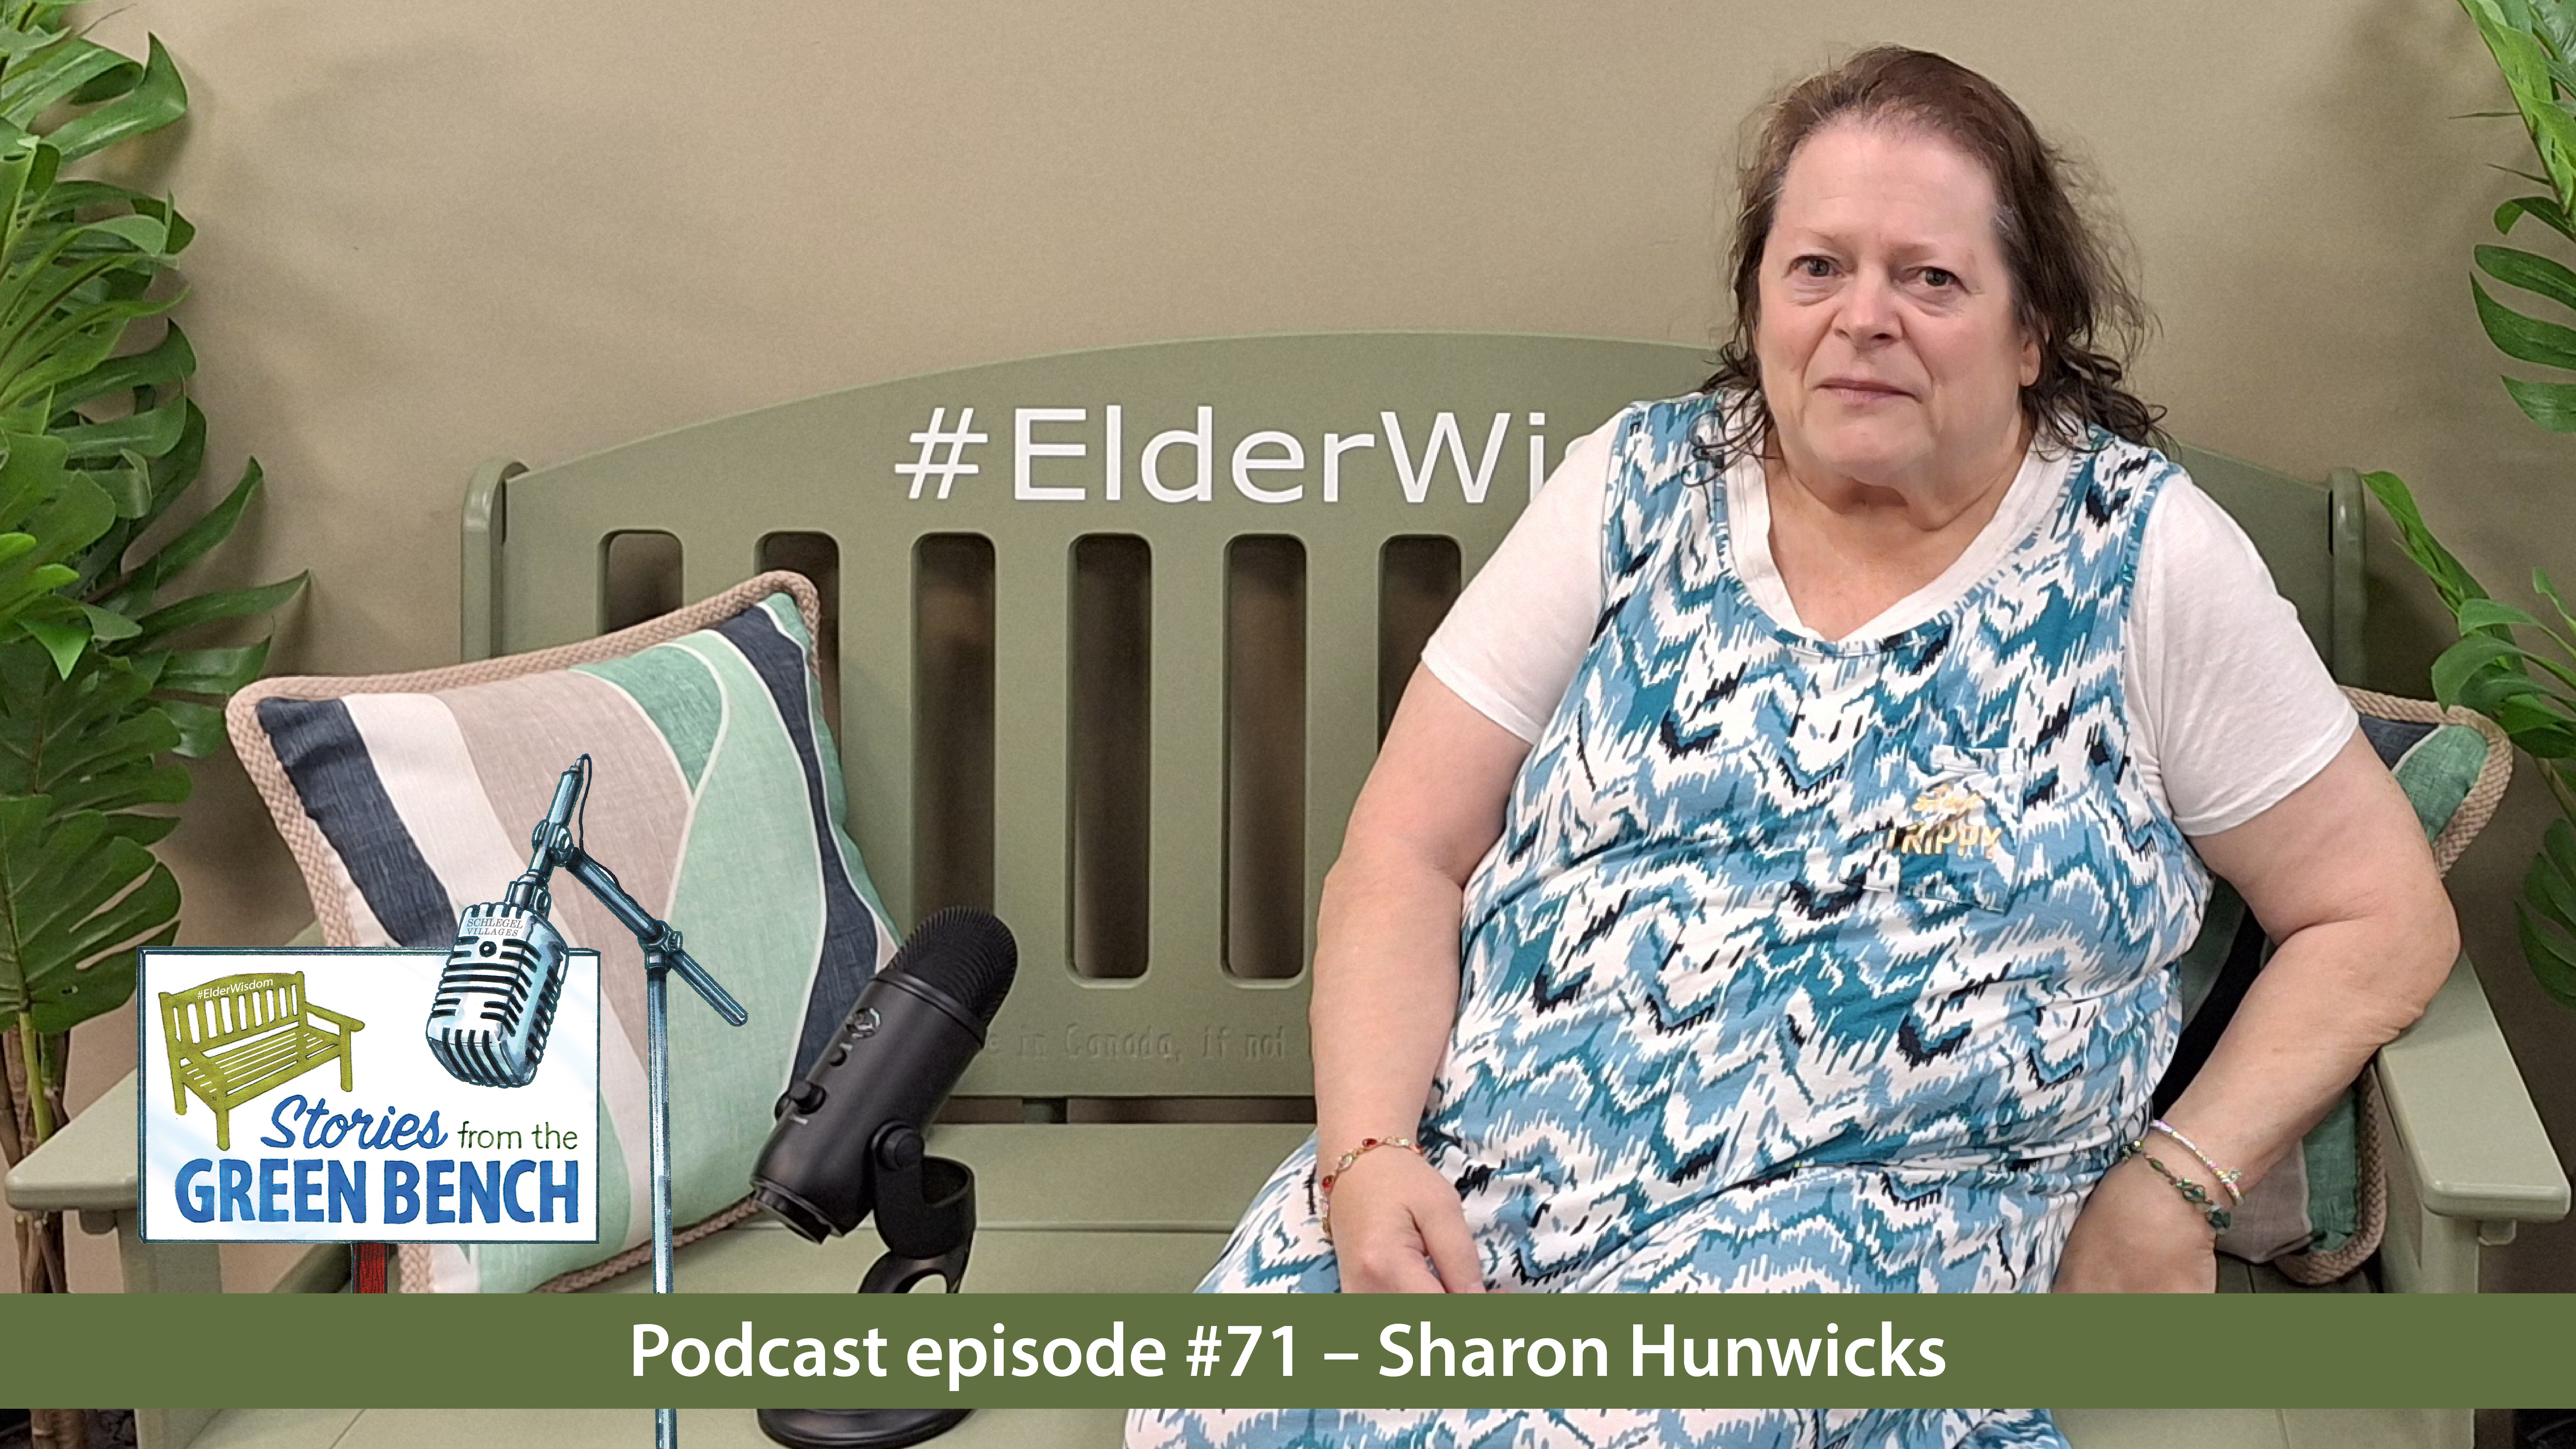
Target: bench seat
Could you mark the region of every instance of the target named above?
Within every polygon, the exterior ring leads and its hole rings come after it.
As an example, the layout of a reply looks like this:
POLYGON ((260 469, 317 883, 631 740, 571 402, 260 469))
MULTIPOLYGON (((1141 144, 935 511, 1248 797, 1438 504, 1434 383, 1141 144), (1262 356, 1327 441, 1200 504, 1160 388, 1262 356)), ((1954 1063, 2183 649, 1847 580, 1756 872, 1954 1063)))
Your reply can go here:
POLYGON ((210 1098, 219 1093, 243 1100, 343 1054, 344 1036, 300 1022, 289 1023, 266 1035, 222 1047, 186 1053, 174 1063, 174 1070, 190 1088, 210 1098))

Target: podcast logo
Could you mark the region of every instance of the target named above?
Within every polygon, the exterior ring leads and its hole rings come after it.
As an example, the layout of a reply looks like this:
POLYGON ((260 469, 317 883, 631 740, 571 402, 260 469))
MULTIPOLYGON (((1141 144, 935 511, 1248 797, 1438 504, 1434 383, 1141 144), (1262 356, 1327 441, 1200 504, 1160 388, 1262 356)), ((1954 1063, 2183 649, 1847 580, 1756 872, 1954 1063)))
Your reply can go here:
POLYGON ((448 953, 406 950, 225 951, 162 949, 143 951, 139 1051, 143 1150, 142 1229, 146 1239, 217 1241, 596 1241, 597 1225, 599 968, 595 951, 567 951, 544 1073, 523 1087, 460 1082, 420 1028, 433 1011, 448 953))

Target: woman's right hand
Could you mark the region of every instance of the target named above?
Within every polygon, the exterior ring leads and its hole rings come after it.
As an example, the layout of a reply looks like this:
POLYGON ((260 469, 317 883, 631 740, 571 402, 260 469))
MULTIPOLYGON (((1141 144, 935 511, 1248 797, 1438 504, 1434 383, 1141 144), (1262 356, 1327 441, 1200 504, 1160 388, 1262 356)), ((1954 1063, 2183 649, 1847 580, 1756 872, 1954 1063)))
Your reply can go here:
POLYGON ((1366 1152, 1339 1176, 1331 1193, 1330 1230, 1343 1292, 1484 1292, 1479 1261, 1456 1189, 1421 1157, 1399 1148, 1366 1152))

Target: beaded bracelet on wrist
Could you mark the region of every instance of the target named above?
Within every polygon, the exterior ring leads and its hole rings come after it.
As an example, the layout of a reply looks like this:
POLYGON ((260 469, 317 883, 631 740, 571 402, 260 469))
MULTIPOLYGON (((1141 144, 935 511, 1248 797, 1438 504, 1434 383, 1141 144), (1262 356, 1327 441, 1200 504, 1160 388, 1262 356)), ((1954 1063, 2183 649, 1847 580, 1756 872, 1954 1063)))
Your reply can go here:
POLYGON ((2228 1194, 2232 1202, 2241 1205, 2244 1195, 2240 1183, 2242 1174, 2238 1171, 2219 1167, 2213 1159, 2190 1138, 2164 1119, 2158 1118, 2149 1123, 2149 1130, 2166 1136, 2183 1147, 2193 1155, 2228 1194))
POLYGON ((1425 1156, 1424 1150, 1413 1138, 1397 1136, 1383 1138, 1367 1137, 1355 1148, 1342 1154, 1331 1171, 1318 1177, 1317 1184, 1323 1207, 1320 1225, 1326 1237, 1330 1238, 1331 1196, 1335 1184, 1361 1157, 1381 1147, 1392 1147, 1409 1151, 1418 1156, 1425 1156))
POLYGON ((2230 1230, 2233 1224, 2232 1214, 2217 1202, 2201 1184, 2180 1175, 2152 1155, 2144 1155, 2145 1142, 2141 1139, 2122 1150, 2121 1159, 2143 1155, 2149 1166, 2169 1183, 2196 1211, 2200 1212, 2214 1231, 2222 1234, 2230 1230))

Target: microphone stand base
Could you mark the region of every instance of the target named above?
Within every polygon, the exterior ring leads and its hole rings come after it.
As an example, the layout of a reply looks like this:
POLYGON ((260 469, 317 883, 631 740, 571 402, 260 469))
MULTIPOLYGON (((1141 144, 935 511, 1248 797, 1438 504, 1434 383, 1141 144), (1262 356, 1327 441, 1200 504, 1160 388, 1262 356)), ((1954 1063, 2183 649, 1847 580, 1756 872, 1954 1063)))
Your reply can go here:
POLYGON ((945 1409, 757 1409, 758 1426, 769 1439, 795 1449, 893 1449, 922 1444, 947 1432, 965 1419, 972 1410, 953 1408, 945 1409))
MULTIPOLYGON (((858 1291, 865 1293, 905 1293, 927 1278, 939 1278, 944 1292, 958 1292, 966 1266, 976 1222, 973 1174, 962 1162, 926 1155, 920 1131, 910 1123, 896 1122, 882 1129, 871 1149, 878 1170, 877 1216, 879 1233, 891 1249, 873 1263, 858 1291)), ((760 1409, 757 1424, 769 1438, 792 1449, 895 1449, 924 1443, 949 1431, 969 1416, 966 1409, 760 1409)))

